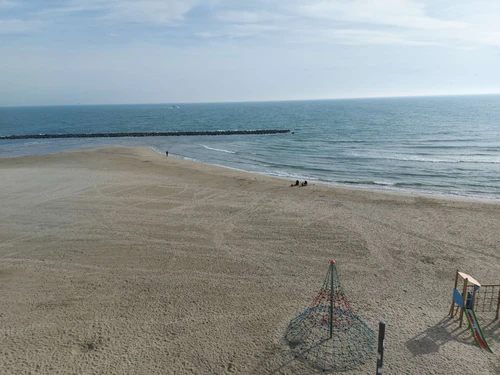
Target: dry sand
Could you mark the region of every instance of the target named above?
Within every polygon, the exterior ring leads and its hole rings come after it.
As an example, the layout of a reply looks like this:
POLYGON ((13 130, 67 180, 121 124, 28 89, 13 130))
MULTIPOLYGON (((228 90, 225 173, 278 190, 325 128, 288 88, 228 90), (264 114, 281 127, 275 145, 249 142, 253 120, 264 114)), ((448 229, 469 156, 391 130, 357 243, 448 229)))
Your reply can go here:
MULTIPOLYGON (((492 314, 477 313, 494 355, 477 348, 466 326, 447 319, 456 268, 468 273, 483 283, 500 283, 500 205, 405 196, 311 185, 304 188, 290 188, 287 181, 162 156, 148 149, 115 147, 75 151, 51 155, 0 160, 0 374, 307 374, 318 373, 308 363, 294 359, 283 337, 289 321, 311 303, 322 284, 331 258, 336 258, 343 287, 354 311, 376 332, 380 318, 387 320, 385 374, 500 374, 500 324, 492 314)), ((365 366, 346 374, 375 374, 375 354, 365 366)))

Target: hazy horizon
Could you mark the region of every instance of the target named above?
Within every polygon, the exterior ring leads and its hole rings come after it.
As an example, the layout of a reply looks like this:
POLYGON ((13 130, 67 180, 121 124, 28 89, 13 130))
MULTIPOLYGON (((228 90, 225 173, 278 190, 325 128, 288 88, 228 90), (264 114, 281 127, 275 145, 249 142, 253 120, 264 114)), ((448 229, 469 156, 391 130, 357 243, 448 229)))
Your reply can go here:
POLYGON ((25 0, 0 0, 0 106, 94 105, 166 103, 197 103, 252 102, 458 95, 500 94, 500 4, 485 1, 443 0, 438 2, 411 0, 382 0, 375 3, 368 0, 278 0, 272 3, 256 0, 241 3, 230 0, 109 0, 56 0, 38 3, 25 0))
POLYGON ((396 99, 427 98, 465 97, 490 96, 500 96, 500 92, 498 93, 459 94, 426 95, 412 95, 390 96, 357 97, 322 98, 302 99, 278 100, 273 100, 233 101, 226 101, 186 102, 156 102, 106 103, 89 103, 59 104, 27 105, 16 105, 6 106, 0 105, 0 108, 20 108, 39 107, 90 106, 123 106, 146 105, 185 105, 208 104, 235 104, 268 103, 291 102, 325 101, 356 100, 396 99))

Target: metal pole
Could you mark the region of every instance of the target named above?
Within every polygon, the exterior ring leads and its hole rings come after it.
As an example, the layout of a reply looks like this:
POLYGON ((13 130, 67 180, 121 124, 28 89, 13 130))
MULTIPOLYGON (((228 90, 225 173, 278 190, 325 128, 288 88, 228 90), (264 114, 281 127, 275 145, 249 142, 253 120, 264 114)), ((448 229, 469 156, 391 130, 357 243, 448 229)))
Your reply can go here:
POLYGON ((378 352, 377 361, 376 373, 377 375, 381 375, 383 370, 383 356, 384 348, 385 326, 385 322, 381 321, 379 323, 378 348, 378 352))
POLYGON ((333 269, 335 261, 333 260, 332 259, 330 266, 331 283, 330 288, 330 338, 334 337, 333 336, 333 280, 334 278, 333 273, 333 269))

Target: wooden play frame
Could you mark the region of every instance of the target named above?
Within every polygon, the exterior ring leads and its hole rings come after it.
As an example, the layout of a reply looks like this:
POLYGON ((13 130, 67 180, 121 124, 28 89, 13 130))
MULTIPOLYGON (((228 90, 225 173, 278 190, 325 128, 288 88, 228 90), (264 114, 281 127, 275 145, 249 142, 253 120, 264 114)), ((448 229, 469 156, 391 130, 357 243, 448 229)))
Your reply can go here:
MULTIPOLYGON (((498 287, 500 288, 500 284, 481 284, 471 276, 463 272, 460 272, 457 268, 455 280, 454 289, 457 289, 459 276, 464 279, 462 293, 462 306, 457 305, 456 309, 454 308, 456 303, 455 303, 453 295, 449 315, 453 318, 460 308, 460 313, 459 324, 462 328, 463 321, 463 317, 467 304, 467 293, 469 287, 473 287, 472 292, 472 301, 471 305, 474 306, 475 299, 476 295, 476 289, 480 287, 486 288, 491 287, 498 287)), ((496 304, 496 312, 495 319, 498 319, 500 310, 500 290, 499 291, 496 304)))

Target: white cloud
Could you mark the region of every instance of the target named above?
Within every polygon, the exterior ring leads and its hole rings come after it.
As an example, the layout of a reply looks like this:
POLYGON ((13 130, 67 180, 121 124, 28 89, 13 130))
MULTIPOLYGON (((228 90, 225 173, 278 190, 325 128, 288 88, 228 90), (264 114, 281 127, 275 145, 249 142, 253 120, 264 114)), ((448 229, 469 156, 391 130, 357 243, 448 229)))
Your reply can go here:
POLYGON ((198 32, 194 34, 194 35, 203 39, 220 38, 243 38, 261 36, 266 35, 272 32, 276 32, 284 29, 278 26, 270 25, 256 24, 249 23, 245 24, 241 24, 231 25, 227 27, 222 30, 215 32, 198 32))
POLYGON ((432 45, 441 45, 438 42, 413 40, 397 34, 398 33, 376 30, 354 29, 333 29, 335 30, 326 31, 324 35, 340 44, 355 45, 411 45, 415 46, 432 45))
MULTIPOLYGON (((0 33, 5 34, 24 33, 40 29, 40 25, 47 26, 52 25, 54 29, 68 27, 75 21, 82 31, 87 27, 101 27, 105 36, 116 30, 123 30, 121 42, 127 41, 126 25, 134 25, 135 39, 139 39, 142 26, 176 26, 176 35, 206 39, 216 38, 221 39, 252 38, 269 43, 292 43, 296 44, 319 43, 359 45, 441 45, 454 48, 467 49, 500 46, 500 2, 485 1, 453 0, 436 2, 428 0, 280 0, 272 2, 260 0, 249 0, 242 2, 231 0, 62 0, 46 3, 60 6, 54 8, 47 5, 40 11, 31 11, 30 0, 0 0, 0 8, 9 9, 9 19, 1 20, 0 33), (193 12, 199 5, 203 12, 193 12), (193 14, 197 19, 188 19, 193 14)), ((149 37, 154 31, 148 30, 149 37)), ((62 40, 65 33, 60 33, 62 40)))
POLYGON ((397 45, 441 45, 454 48, 475 48, 500 45, 500 4, 481 0, 472 3, 466 0, 457 0, 437 3, 429 1, 407 0, 298 0, 277 1, 271 4, 253 0, 239 6, 235 9, 216 9, 214 16, 217 23, 208 25, 204 30, 197 30, 196 35, 206 38, 213 37, 226 37, 231 38, 250 35, 261 38, 268 38, 277 33, 287 42, 304 43, 322 41, 339 44, 368 45, 392 44, 397 45), (261 30, 255 33, 255 25, 261 25, 261 30), (247 32, 242 31, 247 26, 247 32), (240 30, 236 29, 237 24, 240 30))
POLYGON ((23 34, 33 32, 39 30, 43 24, 39 21, 26 21, 18 19, 9 19, 7 20, 0 20, 0 35, 13 34, 23 34))
POLYGON ((471 46, 483 45, 500 46, 500 2, 480 0, 472 1, 456 0, 448 4, 443 11, 457 21, 466 23, 469 25, 466 29, 458 30, 452 37, 460 40, 465 44, 460 47, 467 48, 471 46))
POLYGON ((254 12, 256 11, 223 11, 216 13, 216 17, 219 21, 231 23, 253 23, 270 22, 274 22, 286 20, 290 19, 290 16, 288 16, 281 14, 264 11, 254 12))
POLYGON ((141 1, 118 1, 110 2, 105 9, 106 12, 105 19, 121 22, 133 22, 158 25, 166 25, 176 21, 182 20, 185 14, 193 8, 199 1, 179 0, 143 0, 141 1))
POLYGON ((298 10, 303 14, 310 17, 356 23, 392 26, 408 28, 435 30, 444 29, 453 29, 467 27, 465 23, 461 22, 444 20, 428 16, 425 11, 426 9, 423 4, 410 0, 380 0, 376 1, 368 0, 339 0, 308 2, 298 6, 298 10))
POLYGON ((267 38, 278 32, 283 41, 304 43, 321 41, 340 44, 365 45, 372 44, 415 45, 451 45, 458 41, 463 42, 462 36, 466 33, 469 23, 461 20, 445 19, 427 14, 427 8, 421 3, 411 0, 300 0, 289 0, 276 2, 270 5, 256 1, 250 1, 236 10, 218 10, 215 14, 216 24, 195 34, 203 38, 216 37, 226 37, 230 38, 249 35, 267 38), (257 33, 257 24, 260 28, 257 33))
POLYGON ((99 17, 94 14, 90 17, 117 23, 133 23, 149 25, 169 25, 176 21, 182 20, 187 12, 201 2, 201 0, 144 0, 138 1, 134 0, 89 0, 79 1, 73 0, 67 2, 66 6, 55 8, 47 8, 40 12, 41 15, 53 15, 51 16, 64 15, 70 13, 80 14, 84 17, 89 17, 88 15, 84 16, 84 12, 93 12, 99 14, 99 17))
POLYGON ((88 4, 87 6, 70 6, 54 8, 47 8, 42 10, 38 12, 38 15, 43 17, 50 16, 64 15, 72 13, 76 13, 101 9, 98 7, 92 7, 88 4))
POLYGON ((19 6, 19 3, 9 0, 0 0, 0 8, 13 8, 19 6))
MULTIPOLYGON (((32 18, 41 20, 47 24, 61 25, 69 19, 78 19, 81 24, 99 22, 100 26, 131 24, 138 26, 175 26, 187 36, 203 38, 233 38, 252 37, 262 39, 278 37, 285 43, 312 43, 324 37, 327 43, 356 44, 433 45, 437 44, 459 48, 468 48, 500 44, 500 3, 478 0, 472 3, 466 0, 453 0, 438 3, 420 0, 280 0, 269 2, 261 0, 250 0, 243 2, 228 0, 64 0, 59 8, 46 8, 38 13, 12 17, 27 22, 32 18), (205 13, 196 14, 196 24, 189 20, 190 12, 200 5, 205 13)), ((4 6, 21 3, 10 0, 0 0, 4 6)))
POLYGON ((194 35, 200 38, 205 39, 217 38, 218 37, 224 36, 225 35, 220 33, 204 32, 196 32, 194 35))

